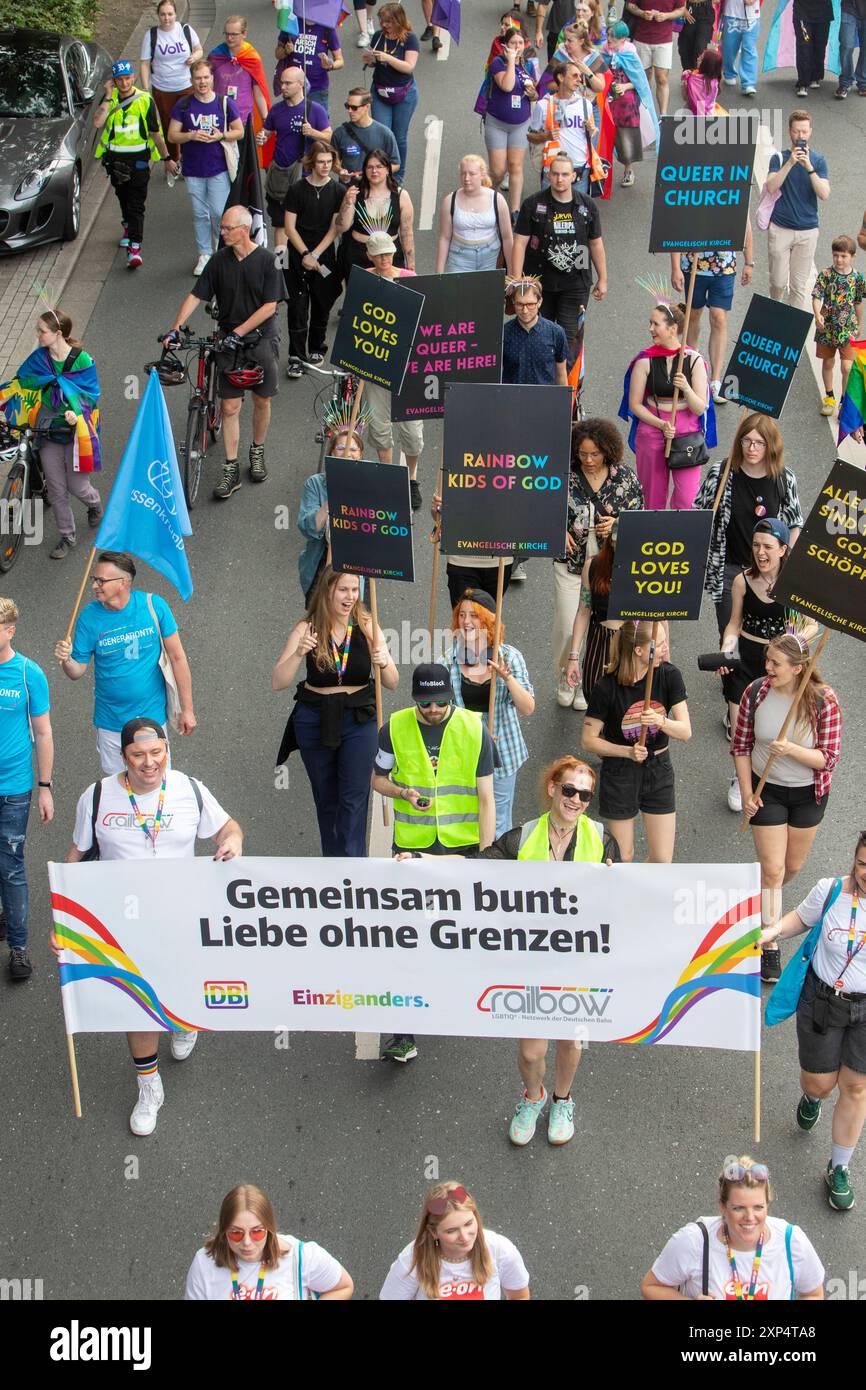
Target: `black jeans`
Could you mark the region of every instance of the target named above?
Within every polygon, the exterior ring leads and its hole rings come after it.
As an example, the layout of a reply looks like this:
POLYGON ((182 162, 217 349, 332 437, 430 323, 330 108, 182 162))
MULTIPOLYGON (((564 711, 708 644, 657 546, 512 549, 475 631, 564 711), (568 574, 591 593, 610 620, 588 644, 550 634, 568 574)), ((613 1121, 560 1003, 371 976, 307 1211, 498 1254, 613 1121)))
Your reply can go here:
POLYGON ((831 24, 825 21, 814 21, 804 17, 795 0, 793 18, 796 48, 797 85, 807 87, 813 82, 823 81, 825 69, 825 58, 831 24))
POLYGON ((144 217, 150 174, 150 166, 146 156, 120 156, 115 154, 107 156, 110 161, 110 179, 120 205, 122 221, 130 242, 140 245, 143 238, 144 217))
POLYGON ((318 271, 307 271, 302 267, 300 255, 291 247, 289 264, 284 274, 288 294, 287 305, 287 317, 289 333, 289 356, 304 359, 309 348, 310 353, 325 351, 327 327, 330 311, 340 291, 340 280, 334 268, 330 265, 331 274, 325 278, 318 271))
POLYGON ((708 45, 712 36, 714 20, 712 5, 707 1, 692 9, 695 21, 692 25, 684 22, 677 41, 678 52, 683 70, 692 70, 696 68, 701 54, 708 45))
POLYGON ((584 333, 587 292, 583 285, 557 290, 544 289, 541 312, 542 316, 560 325, 565 332, 568 343, 567 371, 571 370, 581 351, 584 333))

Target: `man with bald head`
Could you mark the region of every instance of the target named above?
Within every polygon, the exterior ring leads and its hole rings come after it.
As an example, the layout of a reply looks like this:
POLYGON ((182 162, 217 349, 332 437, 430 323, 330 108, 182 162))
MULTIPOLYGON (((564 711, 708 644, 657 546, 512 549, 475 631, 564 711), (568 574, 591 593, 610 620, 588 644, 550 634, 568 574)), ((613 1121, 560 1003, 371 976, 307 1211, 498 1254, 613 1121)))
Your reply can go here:
POLYGON ((271 413, 271 399, 277 392, 279 328, 276 316, 277 305, 285 296, 284 280, 269 251, 255 244, 251 235, 252 216, 247 208, 233 204, 224 210, 219 228, 223 246, 210 260, 180 307, 171 331, 162 338, 167 347, 179 345, 180 330, 202 302, 216 301, 218 326, 224 337, 218 357, 220 368, 217 390, 222 403, 224 462, 223 476, 212 494, 218 500, 226 500, 241 487, 238 459, 241 409, 246 389, 253 394, 252 442, 249 452, 251 482, 262 483, 268 478, 264 449, 271 413))
MULTIPOLYGON (((284 226, 285 214, 285 196, 289 186, 303 175, 300 162, 312 141, 318 139, 330 142, 332 132, 328 113, 320 103, 307 97, 304 72, 298 65, 284 68, 280 78, 281 100, 273 105, 257 138, 258 144, 264 144, 273 130, 276 136, 274 155, 268 171, 265 187, 267 207, 275 233, 275 242, 278 250, 285 247, 287 239, 284 226)), ((279 264, 285 263, 281 255, 279 264)))

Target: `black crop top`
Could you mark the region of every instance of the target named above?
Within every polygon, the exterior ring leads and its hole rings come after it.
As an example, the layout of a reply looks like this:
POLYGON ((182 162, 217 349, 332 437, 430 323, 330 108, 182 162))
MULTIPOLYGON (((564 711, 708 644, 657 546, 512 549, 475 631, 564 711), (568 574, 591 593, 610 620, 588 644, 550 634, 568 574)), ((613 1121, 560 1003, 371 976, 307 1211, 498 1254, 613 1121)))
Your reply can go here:
POLYGON ((346 669, 341 681, 338 681, 336 671, 330 667, 323 672, 315 665, 315 652, 308 652, 306 656, 306 684, 315 689, 331 689, 339 687, 364 686, 370 682, 372 674, 372 667, 367 639, 362 629, 357 625, 353 627, 346 669))
MULTIPOLYGON (((648 398, 672 400, 675 388, 672 383, 672 377, 676 371, 676 356, 672 357, 653 357, 649 359, 649 370, 646 394, 648 398)), ((687 352, 683 360, 683 373, 687 381, 691 385, 694 356, 687 352)))

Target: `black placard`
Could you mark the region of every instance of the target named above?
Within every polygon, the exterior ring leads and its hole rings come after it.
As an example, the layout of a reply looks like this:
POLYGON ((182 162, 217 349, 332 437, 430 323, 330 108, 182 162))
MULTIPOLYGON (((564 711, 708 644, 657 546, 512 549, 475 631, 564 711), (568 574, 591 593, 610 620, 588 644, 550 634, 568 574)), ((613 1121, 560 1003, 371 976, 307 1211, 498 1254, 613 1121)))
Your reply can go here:
POLYGON ((562 554, 567 516, 567 487, 569 470, 572 393, 568 387, 524 385, 454 385, 446 392, 443 465, 442 548, 452 554, 500 556, 512 553, 522 558, 562 554))
POLYGON ((409 480, 408 471, 405 467, 328 456, 325 461, 331 545, 331 565, 336 570, 370 578, 414 582, 414 565, 409 480))
POLYGON ((501 382, 504 287, 504 271, 488 271, 416 277, 411 286, 426 297, 401 392, 392 396, 392 421, 435 418, 444 415, 444 387, 458 381, 462 384, 501 382))
POLYGON ((780 417, 812 320, 812 314, 761 295, 754 293, 732 353, 722 384, 721 393, 726 399, 773 418, 780 417))
POLYGON ((654 252, 702 250, 740 250, 744 247, 758 124, 757 112, 738 116, 704 116, 682 115, 662 117, 659 158, 657 163, 649 251, 654 252))
POLYGON ((608 614, 608 619, 665 619, 695 621, 699 619, 713 515, 709 510, 683 511, 653 511, 621 511, 617 520, 617 535, 608 614))
POLYGON ((773 595, 776 600, 850 636, 866 642, 866 475, 862 469, 842 460, 836 460, 806 520, 804 528, 783 567, 773 595))
POLYGON ((332 363, 390 390, 400 390, 424 302, 423 296, 407 288, 403 281, 392 281, 354 266, 348 280, 341 314, 331 353, 332 363))

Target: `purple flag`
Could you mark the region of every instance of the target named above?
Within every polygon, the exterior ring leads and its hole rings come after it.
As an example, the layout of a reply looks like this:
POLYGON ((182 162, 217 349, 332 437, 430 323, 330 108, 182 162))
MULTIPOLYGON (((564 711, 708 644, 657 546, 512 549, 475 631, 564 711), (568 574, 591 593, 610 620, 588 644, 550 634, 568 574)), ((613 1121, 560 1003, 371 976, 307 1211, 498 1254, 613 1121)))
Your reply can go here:
POLYGON ((459 45, 461 24, 461 0, 434 0, 431 22, 433 26, 446 29, 453 39, 459 45))
POLYGON ((344 7, 343 0, 293 0, 292 6, 296 20, 311 23, 318 23, 328 28, 337 28, 344 7))

